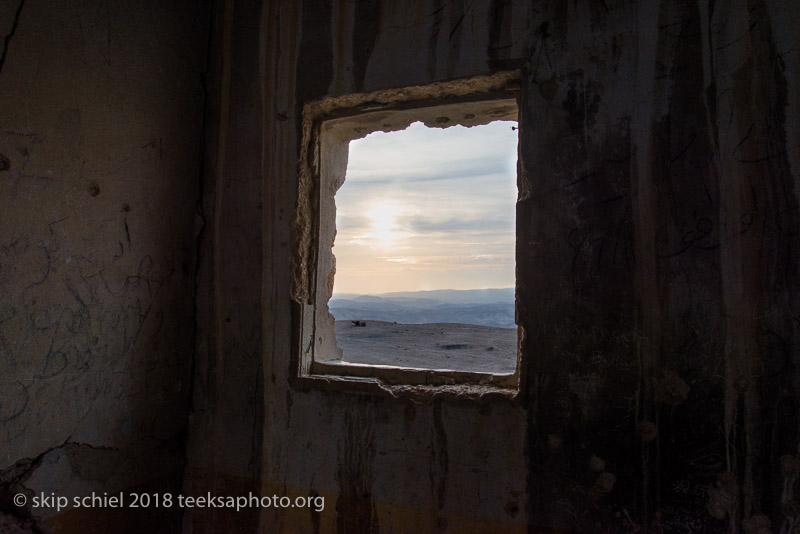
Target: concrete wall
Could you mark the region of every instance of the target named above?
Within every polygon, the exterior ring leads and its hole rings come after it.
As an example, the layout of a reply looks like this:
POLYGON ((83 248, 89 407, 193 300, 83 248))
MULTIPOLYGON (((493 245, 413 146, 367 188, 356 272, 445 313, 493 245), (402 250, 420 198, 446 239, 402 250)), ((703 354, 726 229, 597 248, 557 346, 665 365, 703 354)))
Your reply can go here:
POLYGON ((497 532, 786 532, 798 519, 800 286, 800 198, 799 4, 781 0, 527 2, 488 0, 216 2, 209 45, 210 2, 97 1, 68 3, 18 0, 0 3, 0 405, 0 529, 4 532, 497 532), (298 384, 291 355, 291 226, 296 214, 302 106, 319 98, 446 80, 522 68, 518 236, 518 303, 524 332, 522 388, 518 398, 414 398, 298 384), (97 510, 60 514, 7 503, 18 491, 75 495, 125 489, 225 495, 325 496, 326 509, 193 510, 97 510))
POLYGON ((9 499, 17 492, 54 494, 68 497, 123 490, 180 491, 182 477, 194 331, 195 239, 202 221, 197 216, 202 143, 204 89, 203 85, 210 18, 209 2, 190 0, 177 2, 12 0, 0 2, 0 355, 0 532, 177 532, 181 510, 91 510, 57 514, 52 508, 13 507, 9 499))
POLYGON ((218 9, 215 79, 208 134, 215 147, 206 162, 205 212, 210 221, 200 272, 198 351, 186 490, 327 496, 325 511, 258 509, 242 515, 198 509, 185 517, 185 532, 215 532, 234 524, 239 531, 286 532, 777 532, 797 517, 798 391, 800 197, 798 3, 778 0, 624 2, 404 1, 320 1, 227 2, 218 9), (302 104, 323 97, 424 83, 523 68, 520 126, 521 156, 518 263, 518 299, 525 333, 522 394, 515 400, 432 400, 427 403, 333 388, 299 388, 292 379, 290 273, 291 226, 295 213, 302 104))

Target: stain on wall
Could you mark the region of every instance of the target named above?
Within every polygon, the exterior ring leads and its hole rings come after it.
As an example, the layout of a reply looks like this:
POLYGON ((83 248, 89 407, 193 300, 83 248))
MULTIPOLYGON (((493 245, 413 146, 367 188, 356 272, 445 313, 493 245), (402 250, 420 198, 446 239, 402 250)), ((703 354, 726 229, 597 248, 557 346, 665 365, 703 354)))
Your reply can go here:
POLYGON ((380 532, 377 514, 372 500, 373 472, 374 457, 376 452, 374 444, 376 415, 374 404, 364 400, 363 407, 357 404, 349 407, 345 417, 345 435, 338 445, 337 476, 342 492, 336 502, 337 526, 339 531, 373 533, 380 532))

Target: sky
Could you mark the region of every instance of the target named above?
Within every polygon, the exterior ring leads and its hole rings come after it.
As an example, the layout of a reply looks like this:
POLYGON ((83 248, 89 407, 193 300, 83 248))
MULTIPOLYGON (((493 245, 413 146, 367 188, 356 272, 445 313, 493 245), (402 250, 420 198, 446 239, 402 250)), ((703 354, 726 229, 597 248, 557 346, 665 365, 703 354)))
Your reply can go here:
POLYGON ((377 294, 398 291, 503 288, 514 286, 514 264, 517 139, 516 122, 498 121, 487 125, 470 127, 428 128, 418 122, 399 132, 376 132, 350 143, 346 180, 335 196, 337 233, 333 250, 336 257, 335 293, 377 294))

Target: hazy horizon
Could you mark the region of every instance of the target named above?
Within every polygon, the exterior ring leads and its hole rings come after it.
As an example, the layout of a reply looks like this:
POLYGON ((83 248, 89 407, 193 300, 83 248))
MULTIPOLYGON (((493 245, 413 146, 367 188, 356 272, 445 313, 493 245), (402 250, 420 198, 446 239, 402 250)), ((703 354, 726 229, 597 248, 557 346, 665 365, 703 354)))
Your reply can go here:
POLYGON ((401 324, 449 323, 481 325, 503 328, 515 328, 515 288, 491 288, 489 289, 459 290, 406 291, 385 293, 373 295, 358 295, 350 293, 339 293, 334 295, 329 302, 329 310, 337 321, 346 320, 359 320, 395 322, 401 324))
POLYGON ((498 287, 476 288, 462 289, 444 288, 440 288, 428 290, 410 290, 388 291, 380 293, 341 292, 334 291, 332 298, 340 298, 344 295, 367 296, 380 296, 400 294, 411 293, 425 293, 445 291, 463 292, 472 291, 498 291, 515 290, 515 286, 511 286, 507 287, 498 287))
POLYGON ((455 290, 514 287, 516 265, 514 260, 517 144, 516 121, 497 121, 486 125, 468 128, 457 125, 446 129, 426 128, 419 122, 400 132, 375 132, 350 144, 346 181, 336 195, 337 215, 337 235, 333 250, 337 260, 334 294, 380 294, 403 291, 455 290))

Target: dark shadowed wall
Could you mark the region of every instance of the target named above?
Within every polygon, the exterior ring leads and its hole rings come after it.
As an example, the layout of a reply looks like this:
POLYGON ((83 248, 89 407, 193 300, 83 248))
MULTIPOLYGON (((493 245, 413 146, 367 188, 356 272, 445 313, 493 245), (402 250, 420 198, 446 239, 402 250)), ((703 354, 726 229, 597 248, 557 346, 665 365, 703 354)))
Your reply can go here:
MULTIPOLYGON (((214 93, 205 204, 213 220, 204 247, 193 430, 186 483, 191 489, 327 496, 325 512, 268 509, 239 518, 241 531, 286 532, 777 532, 798 519, 798 347, 800 323, 799 101, 798 96, 800 4, 779 0, 626 2, 402 1, 321 1, 228 2, 218 8, 215 54, 219 84, 214 93), (522 68, 518 226, 518 306, 524 331, 522 392, 517 400, 433 400, 428 403, 334 389, 300 389, 291 382, 290 228, 296 205, 302 104, 324 97, 425 83, 522 68)), ((213 532, 234 518, 216 511, 194 511, 183 524, 191 532, 213 532)))
POLYGON ((180 527, 180 509, 97 509, 59 513, 51 506, 31 508, 31 496, 41 494, 69 497, 126 490, 181 491, 194 333, 195 239, 201 224, 197 211, 201 165, 204 89, 210 8, 206 1, 148 2, 139 0, 59 2, 44 0, 0 1, 0 363, 0 532, 177 532, 180 527), (19 491, 30 497, 27 506, 15 507, 10 498, 19 491))

